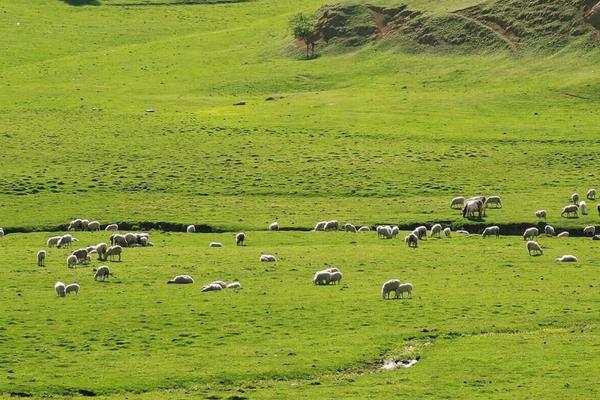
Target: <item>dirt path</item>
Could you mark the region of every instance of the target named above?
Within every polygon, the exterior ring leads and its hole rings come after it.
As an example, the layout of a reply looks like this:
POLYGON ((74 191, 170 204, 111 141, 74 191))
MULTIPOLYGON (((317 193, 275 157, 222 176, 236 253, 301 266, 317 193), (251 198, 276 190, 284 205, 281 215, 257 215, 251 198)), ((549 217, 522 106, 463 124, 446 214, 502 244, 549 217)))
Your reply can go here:
POLYGON ((475 24, 481 28, 489 31, 509 46, 510 49, 516 54, 520 49, 519 43, 509 36, 506 31, 499 26, 493 24, 489 24, 481 21, 475 18, 463 14, 459 11, 456 11, 451 14, 459 17, 475 24))

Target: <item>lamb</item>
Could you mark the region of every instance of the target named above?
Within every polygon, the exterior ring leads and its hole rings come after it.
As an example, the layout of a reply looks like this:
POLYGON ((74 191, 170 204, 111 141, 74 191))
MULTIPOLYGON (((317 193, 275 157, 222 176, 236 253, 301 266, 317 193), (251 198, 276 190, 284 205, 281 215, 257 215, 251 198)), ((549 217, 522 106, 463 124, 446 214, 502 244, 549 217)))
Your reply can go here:
POLYGON ((419 226, 412 232, 421 240, 426 240, 427 236, 427 228, 424 226, 419 226))
POLYGON ((525 240, 532 239, 535 237, 539 236, 539 229, 535 227, 531 227, 531 228, 526 229, 523 235, 523 239, 525 240))
POLYGON ((528 241, 526 244, 527 249, 530 256, 533 255, 538 254, 539 255, 543 255, 543 252, 541 246, 535 241, 528 241))
POLYGON ((278 222, 274 222, 270 224, 268 229, 271 231, 277 231, 279 230, 279 226, 278 222))
POLYGON ((573 203, 573 204, 577 205, 579 201, 580 198, 578 193, 573 193, 571 196, 571 200, 573 203))
POLYGON ((113 262, 115 258, 115 256, 118 256, 120 262, 121 260, 121 256, 123 248, 122 247, 118 245, 114 245, 114 246, 109 247, 106 251, 104 255, 105 256, 105 260, 111 258, 113 262))
POLYGON ((114 234, 110 236, 110 239, 111 245, 118 245, 122 247, 127 247, 128 245, 127 239, 126 239, 125 235, 119 234, 114 234))
POLYGON ((570 236, 569 232, 565 231, 560 233, 557 236, 557 238, 563 238, 568 237, 570 236))
POLYGON ((167 280, 167 284, 193 284, 194 282, 193 278, 189 275, 177 275, 172 279, 168 281, 167 280))
POLYGON ((93 269, 94 273, 94 280, 96 280, 100 277, 103 282, 106 279, 108 279, 109 275, 113 275, 110 271, 109 267, 107 266, 101 266, 93 269))
POLYGON ((67 285, 65 288, 65 295, 69 294, 70 293, 74 293, 77 295, 80 289, 80 285, 76 283, 74 283, 67 285))
POLYGON ((244 232, 240 232, 235 235, 236 245, 241 246, 243 246, 246 238, 246 236, 244 232))
POLYGON ((325 231, 338 230, 339 224, 337 220, 333 220, 331 221, 327 221, 324 227, 324 229, 325 231))
POLYGON ((314 276, 313 279, 313 283, 316 285, 326 285, 330 283, 332 278, 332 273, 326 270, 321 270, 323 271, 317 271, 314 276))
POLYGON ((587 226, 583 229, 583 233, 585 236, 589 236, 591 237, 595 235, 596 230, 595 226, 593 226, 589 225, 591 226, 587 226))
POLYGON ((457 197, 454 197, 451 201, 450 208, 455 209, 457 208, 462 209, 463 205, 464 207, 465 198, 461 196, 457 197))
POLYGON ((352 224, 350 223, 346 223, 344 226, 344 230, 347 232, 351 232, 353 233, 357 232, 357 228, 352 224))
POLYGON ((588 213, 588 209, 587 205, 585 201, 580 201, 579 204, 579 208, 581 212, 582 215, 587 215, 588 213))
POLYGON ((502 205, 501 200, 499 196, 489 196, 485 201, 485 207, 487 208, 491 208, 490 205, 494 205, 496 209, 497 208, 502 208, 502 205))
POLYGON ((98 221, 90 221, 87 226, 87 229, 90 231, 100 231, 100 222, 98 221))
MULTIPOLYGON (((369 226, 363 226, 358 229, 358 232, 369 232, 371 230, 369 226)), ((600 212, 600 204, 599 206, 599 214, 600 212)))
POLYGON ((55 236, 48 238, 46 243, 47 247, 53 247, 57 246, 58 243, 62 236, 55 236))
POLYGON ((392 292, 396 293, 396 297, 398 294, 397 289, 399 288, 401 284, 400 280, 396 279, 392 279, 387 281, 383 284, 383 285, 381 289, 381 294, 383 299, 389 299, 389 294, 392 292))
POLYGON ((115 223, 111 223, 113 224, 109 224, 105 227, 105 231, 118 231, 118 225, 115 223))
POLYGON ((37 265, 41 267, 45 266, 46 252, 45 250, 39 250, 37 254, 37 265))
POLYGON ((466 218, 470 218, 474 217, 476 212, 478 214, 478 218, 481 219, 483 215, 484 204, 483 201, 479 200, 471 200, 466 203, 463 208, 462 213, 463 217, 466 218))
POLYGON ((217 284, 213 283, 212 284, 206 285, 201 288, 201 292, 217 291, 221 291, 223 288, 223 287, 217 284))
POLYGON ((403 298, 403 293, 408 293, 408 297, 412 297, 412 292, 413 288, 412 284, 408 283, 402 283, 404 284, 400 284, 396 290, 396 298, 403 298))
POLYGON ((547 236, 555 236, 555 229, 554 227, 550 225, 546 225, 544 228, 544 231, 547 236))
POLYGON ((499 226, 489 226, 491 227, 486 227, 482 233, 482 237, 485 238, 486 238, 489 236, 495 235, 498 239, 500 235, 500 230, 499 226))
POLYGON ((556 262, 577 262, 577 257, 572 255, 564 255, 555 259, 556 262))
POLYGON ((76 256, 72 254, 67 257, 67 266, 68 268, 72 268, 76 265, 78 261, 77 256, 76 256))
POLYGON ((330 273, 330 283, 333 284, 340 284, 341 280, 343 276, 341 272, 339 271, 335 271, 330 273))
POLYGON ((404 240, 408 247, 417 248, 418 246, 418 239, 417 235, 413 232, 405 236, 404 240))
POLYGON ((66 295, 66 289, 65 284, 59 281, 55 283, 54 288, 57 294, 57 296, 61 297, 65 297, 66 295))
POLYGON ((547 211, 545 210, 537 210, 535 213, 535 214, 537 218, 546 220, 547 216, 547 211))
POLYGON ((564 207, 563 208, 561 212, 561 217, 564 217, 565 215, 570 216, 578 217, 578 212, 579 208, 578 205, 568 205, 564 207))
POLYGON ((188 225, 186 229, 186 232, 189 233, 196 233, 196 229, 194 225, 188 225))
POLYGON ((433 238, 435 234, 439 238, 441 238, 442 226, 441 224, 436 224, 431 227, 431 230, 430 237, 433 238))
POLYGON ((260 256, 260 262, 275 262, 276 260, 275 256, 273 255, 268 254, 264 254, 260 256))
POLYGON ((596 189, 592 189, 594 188, 590 189, 589 189, 586 195, 587 199, 590 200, 595 200, 596 196, 596 189))
POLYGON ((214 248, 219 247, 223 247, 223 244, 220 242, 210 242, 209 247, 213 248, 214 246, 214 248))
POLYGON ((241 289, 241 285, 239 281, 235 281, 229 284, 228 284, 226 288, 228 289, 232 289, 237 290, 241 289))
POLYGON ((446 237, 451 237, 451 228, 449 227, 445 227, 443 231, 446 237))
POLYGON ((324 231, 325 229, 325 227, 328 221, 321 221, 317 223, 314 228, 314 231, 324 231))

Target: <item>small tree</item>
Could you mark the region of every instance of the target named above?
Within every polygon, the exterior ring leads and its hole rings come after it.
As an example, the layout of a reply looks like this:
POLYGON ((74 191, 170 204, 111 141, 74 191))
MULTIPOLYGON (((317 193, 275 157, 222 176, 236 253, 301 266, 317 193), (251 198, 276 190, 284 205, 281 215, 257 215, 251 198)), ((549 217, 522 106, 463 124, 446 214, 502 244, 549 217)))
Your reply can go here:
POLYGON ((309 60, 311 52, 314 57, 314 49, 317 38, 315 30, 316 20, 314 16, 307 15, 302 13, 298 13, 290 19, 289 24, 295 39, 303 41, 306 47, 306 56, 309 60))

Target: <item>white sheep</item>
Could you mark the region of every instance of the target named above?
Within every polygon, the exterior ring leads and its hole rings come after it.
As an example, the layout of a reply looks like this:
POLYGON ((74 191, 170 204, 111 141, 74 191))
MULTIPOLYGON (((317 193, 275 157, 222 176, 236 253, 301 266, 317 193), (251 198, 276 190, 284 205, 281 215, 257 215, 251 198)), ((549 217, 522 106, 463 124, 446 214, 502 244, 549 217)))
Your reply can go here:
POLYGON ((337 220, 330 220, 332 221, 327 221, 324 228, 325 231, 330 231, 335 230, 337 231, 339 227, 339 224, 337 220))
POLYGON ((579 208, 578 205, 566 205, 568 206, 564 206, 561 212, 561 217, 567 215, 567 216, 571 216, 578 217, 578 212, 579 208))
POLYGON ((109 260, 107 259, 111 258, 113 262, 115 258, 117 255, 120 262, 121 260, 121 256, 123 248, 119 245, 115 245, 108 248, 105 253, 105 260, 109 260))
POLYGON ((139 236, 135 233, 126 233, 124 236, 127 244, 126 247, 129 247, 134 245, 138 243, 138 240, 139 236))
POLYGON ((213 283, 204 286, 201 288, 201 292, 217 291, 221 291, 223 288, 222 286, 218 284, 213 283))
POLYGON ((3 237, 5 234, 4 229, 0 227, 0 237, 3 237))
POLYGON ((241 246, 243 246, 246 238, 246 236, 244 232, 240 232, 235 235, 236 245, 241 246))
POLYGON ((573 204, 577 205, 579 201, 580 198, 578 193, 573 193, 571 196, 571 200, 573 203, 573 204))
POLYGON ((445 227, 443 231, 446 237, 451 237, 451 228, 449 227, 445 227))
POLYGON ((227 287, 227 283, 226 282, 221 280, 217 280, 210 283, 209 285, 215 284, 221 286, 223 289, 227 287))
POLYGON ((99 278, 101 278, 103 282, 106 279, 108 279, 109 275, 113 275, 110 271, 109 267, 107 266, 101 266, 93 269, 94 275, 94 280, 96 280, 99 278))
POLYGON ((68 256, 66 262, 67 260, 67 266, 68 268, 72 268, 76 265, 78 261, 77 256, 76 256, 72 254, 68 256))
POLYGON ((564 255, 555 259, 556 262, 577 262, 577 257, 572 255, 564 255))
POLYGON ((85 231, 88 230, 88 225, 90 221, 86 219, 82 219, 81 222, 81 230, 85 231))
POLYGON ((67 228, 68 232, 70 230, 83 230, 83 228, 82 219, 75 219, 70 222, 67 228))
POLYGON ((87 229, 90 231, 99 231, 101 225, 99 221, 90 221, 87 226, 87 229))
POLYGON ((70 245, 74 242, 78 241, 78 239, 74 237, 69 234, 65 234, 58 240, 57 245, 58 248, 63 248, 70 247, 70 245))
POLYGON ((111 223, 113 224, 109 224, 105 227, 105 231, 118 231, 118 225, 115 223, 111 223))
POLYGON ((400 231, 399 227, 395 225, 391 227, 391 231, 393 239, 394 238, 396 238, 400 231))
POLYGON ((264 254, 260 256, 260 262, 275 262, 276 260, 275 256, 270 254, 264 254))
POLYGON ((579 208, 582 215, 587 215, 588 213, 588 209, 587 205, 585 201, 580 201, 579 204, 579 208))
POLYGON ((500 236, 500 230, 499 226, 489 226, 491 227, 487 227, 483 230, 482 235, 483 238, 486 238, 493 235, 497 238, 500 236))
POLYGON ((527 249, 530 256, 536 254, 543 255, 543 251, 541 247, 538 242, 534 241, 528 241, 526 244, 527 249))
POLYGON ((327 271, 331 273, 337 272, 341 272, 340 271, 338 268, 334 267, 331 267, 324 270, 327 271))
POLYGON ((389 293, 393 293, 392 292, 396 293, 396 297, 398 294, 396 291, 399 287, 401 283, 400 280, 396 279, 393 279, 386 281, 383 285, 381 289, 381 294, 383 299, 389 299, 389 293))
POLYGON ((458 196, 460 197, 454 197, 451 201, 450 208, 454 209, 458 208, 460 209, 464 206, 465 198, 462 196, 458 196))
POLYGON ((544 228, 544 231, 547 236, 555 236, 556 232, 554 227, 550 225, 546 225, 544 228))
POLYGON ((72 255, 76 256, 78 264, 79 263, 83 263, 87 261, 89 257, 88 254, 88 250, 83 248, 79 249, 78 249, 72 252, 72 255))
POLYGON ((189 233, 196 233, 196 229, 194 225, 188 225, 186 229, 186 232, 189 233))
POLYGON ((544 219, 544 221, 547 217, 547 211, 545 210, 537 210, 535 213, 536 217, 540 219, 544 219))
POLYGON ((45 266, 45 262, 46 256, 47 255, 45 250, 39 250, 37 254, 37 265, 41 267, 45 266))
POLYGON ((168 281, 167 280, 167 284, 193 284, 194 282, 193 278, 189 275, 177 275, 172 279, 168 281))
POLYGON ((496 209, 497 208, 502 208, 501 198, 498 196, 489 196, 485 201, 485 206, 486 208, 490 208, 491 205, 494 205, 496 209))
POLYGON ((569 232, 565 231, 560 233, 557 236, 557 238, 563 238, 568 237, 570 236, 569 232))
POLYGON ((279 226, 278 222, 274 222, 270 224, 268 228, 271 231, 277 231, 279 230, 279 226))
POLYGON ((229 284, 228 284, 226 288, 228 289, 232 289, 236 290, 241 289, 241 283, 239 281, 235 281, 229 284))
POLYGON ((426 226, 418 226, 418 227, 414 229, 413 233, 421 240, 426 240, 427 236, 427 230, 426 226))
POLYGON ((484 201, 477 199, 473 200, 467 201, 463 207, 462 212, 463 218, 470 218, 474 217, 477 212, 478 218, 481 219, 484 214, 484 201))
POLYGON ((209 247, 213 248, 222 247, 223 247, 223 244, 220 242, 210 242, 209 247))
POLYGON ((324 231, 325 229, 325 227, 328 221, 319 221, 315 226, 313 230, 316 231, 324 231))
POLYGON ((127 247, 128 245, 127 239, 126 239, 125 235, 119 234, 111 234, 110 239, 111 245, 118 245, 122 247, 127 247))
POLYGON ((96 251, 98 255, 98 259, 100 260, 104 259, 106 251, 107 251, 108 247, 109 246, 105 243, 103 242, 96 245, 96 251))
POLYGON ((326 270, 321 270, 323 271, 317 271, 314 276, 312 282, 316 285, 326 285, 330 283, 332 277, 332 273, 326 270))
POLYGON ((596 189, 592 188, 593 189, 589 189, 586 195, 587 199, 590 200, 595 200, 596 196, 596 189))
POLYGON ((418 239, 417 235, 413 232, 405 236, 404 240, 408 247, 417 248, 418 246, 418 239))
POLYGON ((436 224, 432 226, 430 232, 430 237, 433 238, 436 234, 438 238, 441 238, 441 233, 443 229, 441 224, 436 224))
POLYGON ((357 232, 357 228, 352 224, 350 223, 346 223, 344 226, 344 230, 347 232, 351 232, 353 233, 357 232))
MULTIPOLYGON (((369 232, 371 230, 369 226, 361 226, 358 230, 358 232, 369 232)), ((600 204, 599 206, 599 213, 600 211, 600 204)))
POLYGON ((65 295, 69 294, 70 293, 74 293, 77 295, 80 289, 80 285, 76 283, 74 283, 67 285, 65 288, 65 295))
POLYGON ((59 281, 55 283, 54 288, 57 294, 57 296, 61 297, 65 297, 66 293, 66 289, 65 284, 59 281))
POLYGON ((393 238, 393 234, 392 229, 391 227, 387 225, 382 225, 384 226, 377 226, 377 232, 378 238, 383 239, 389 239, 393 238))
POLYGON ((596 240, 594 241, 600 240, 600 235, 594 235, 592 238, 592 240, 596 240))
POLYGON ((333 284, 338 284, 340 283, 343 276, 341 272, 342 271, 335 271, 330 273, 330 283, 333 284))
POLYGON ((54 236, 49 238, 48 238, 46 242, 47 247, 55 247, 61 238, 63 236, 54 236))
POLYGON ((523 235, 523 239, 525 240, 529 240, 539 236, 539 229, 535 227, 531 227, 526 229, 523 235))
POLYGON ((408 293, 408 297, 412 297, 412 292, 413 288, 412 284, 408 283, 401 283, 396 290, 396 298, 403 298, 403 293, 408 293))
POLYGON ((461 229, 462 230, 457 230, 456 233, 466 235, 470 235, 470 234, 467 230, 461 229))
POLYGON ((585 227, 584 226, 583 233, 585 236, 589 236, 591 237, 595 235, 596 230, 595 226, 590 225, 585 227))

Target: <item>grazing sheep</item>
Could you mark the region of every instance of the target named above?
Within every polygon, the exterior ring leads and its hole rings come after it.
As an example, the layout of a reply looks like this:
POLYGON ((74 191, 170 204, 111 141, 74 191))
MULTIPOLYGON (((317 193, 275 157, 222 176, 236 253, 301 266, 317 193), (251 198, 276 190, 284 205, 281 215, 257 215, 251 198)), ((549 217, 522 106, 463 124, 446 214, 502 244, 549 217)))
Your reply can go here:
POLYGON ((489 226, 491 227, 486 227, 482 233, 482 237, 485 238, 486 238, 489 236, 495 235, 498 239, 500 235, 500 230, 499 226, 489 226))
POLYGON ((193 284, 194 282, 193 278, 189 275, 177 275, 172 279, 168 281, 167 280, 167 284, 193 284))
POLYGON ((484 208, 484 204, 482 200, 471 200, 466 203, 463 208, 462 212, 463 218, 470 218, 474 217, 477 212, 478 218, 481 219, 484 214, 483 213, 484 208))
POLYGON ((577 205, 579 201, 580 198, 578 193, 573 193, 571 196, 571 200, 573 203, 573 204, 577 205))
POLYGON ((98 254, 98 259, 103 259, 108 247, 109 246, 105 243, 104 242, 100 243, 95 246, 97 254, 98 254))
POLYGON ((383 225, 385 226, 377 226, 376 230, 377 232, 378 238, 383 239, 391 239, 393 236, 392 228, 387 225, 383 225))
POLYGON ((86 249, 80 248, 82 249, 78 249, 72 252, 72 256, 73 255, 77 257, 77 262, 81 263, 85 262, 88 258, 88 250, 86 249))
POLYGON ((344 230, 347 232, 351 232, 353 233, 357 232, 357 228, 352 224, 350 223, 346 223, 344 226, 344 230))
POLYGON ((569 232, 565 231, 566 232, 562 232, 557 235, 557 238, 563 238, 568 237, 570 236, 569 232))
POLYGON ((405 236, 404 240, 408 247, 417 248, 418 246, 418 237, 414 232, 405 236))
POLYGON ((47 247, 53 247, 57 246, 58 243, 62 236, 55 236, 48 238, 46 243, 47 247))
POLYGON ((109 267, 107 266, 101 266, 93 269, 94 275, 94 280, 96 280, 100 277, 103 282, 106 279, 108 279, 109 275, 113 275, 110 271, 109 267))
POLYGON ((381 289, 381 294, 383 299, 389 299, 389 295, 392 291, 393 292, 395 293, 397 298, 398 294, 397 289, 400 287, 401 283, 398 279, 393 279, 386 281, 383 285, 381 289))
POLYGON ((315 226, 313 230, 316 231, 324 231, 325 229, 325 227, 328 222, 329 221, 319 221, 315 226))
MULTIPOLYGON (((369 226, 363 226, 358 229, 358 232, 369 232, 371 230, 369 226)), ((600 212, 600 204, 599 206, 599 214, 600 212)))
POLYGON ((220 242, 210 242, 209 247, 223 247, 223 244, 220 242))
POLYGON ((408 283, 402 283, 404 284, 400 284, 396 290, 396 298, 403 298, 403 293, 408 293, 408 297, 412 297, 412 292, 413 288, 412 284, 408 283))
POLYGON ((564 207, 563 208, 561 212, 561 217, 566 216, 564 215, 578 217, 578 212, 579 208, 578 205, 568 205, 564 207))
POLYGON ((55 283, 54 288, 57 294, 57 296, 61 297, 65 297, 66 293, 66 289, 65 284, 59 281, 55 283))
POLYGON ((194 225, 188 225, 186 229, 186 232, 189 233, 196 233, 196 229, 194 225))
POLYGON ((535 241, 528 241, 526 244, 527 249, 530 256, 533 255, 538 254, 539 255, 543 255, 543 252, 541 246, 535 241))
POLYGON ((70 222, 67 228, 68 231, 73 230, 83 230, 83 220, 81 219, 75 219, 70 222))
POLYGON ((277 231, 279 230, 279 226, 278 222, 274 222, 270 224, 268 228, 271 231, 277 231))
POLYGON ((576 257, 572 255, 564 255, 555 259, 556 262, 577 262, 577 257, 576 257))
POLYGON ((454 197, 451 201, 450 208, 455 209, 462 209, 463 205, 464 207, 465 198, 462 196, 458 196, 460 197, 454 197))
POLYGON ((435 236, 433 235, 437 235, 438 238, 441 238, 442 226, 441 224, 436 224, 431 227, 430 236, 432 238, 435 236))
POLYGON ((65 288, 65 295, 69 294, 70 293, 74 293, 77 295, 80 289, 80 285, 76 283, 74 283, 67 285, 65 288))
POLYGON ((239 281, 235 281, 229 284, 228 284, 226 288, 228 289, 232 289, 236 290, 241 289, 241 283, 239 281))
POLYGON ((268 254, 264 254, 260 256, 260 262, 275 262, 276 260, 275 256, 273 255, 268 254))
POLYGON ((227 283, 221 280, 216 280, 218 281, 214 281, 209 284, 209 285, 216 284, 222 287, 222 288, 226 288, 227 287, 227 283))
POLYGON ((90 231, 99 231, 100 229, 100 225, 101 225, 99 221, 90 221, 87 226, 87 229, 90 231))
POLYGON ((313 283, 316 285, 328 285, 331 281, 332 277, 332 273, 326 270, 321 270, 323 271, 317 271, 314 276, 313 279, 313 283))
POLYGON ((556 232, 554 227, 550 225, 546 225, 544 229, 545 234, 548 236, 555 236, 556 232))
POLYGON ((330 283, 333 284, 338 284, 340 283, 343 276, 341 272, 339 271, 335 271, 330 273, 330 283))
POLYGON ((502 208, 501 198, 498 196, 489 196, 485 201, 485 207, 488 208, 492 208, 489 206, 494 205, 494 208, 502 208))
POLYGON ((235 235, 236 245, 241 246, 243 246, 246 238, 246 236, 244 232, 240 232, 235 235))
POLYGON ((0 237, 2 237, 6 234, 5 233, 3 229, 4 228, 0 228, 0 237))
POLYGON ((105 231, 118 231, 118 225, 115 223, 111 223, 113 224, 110 224, 105 227, 105 231))
POLYGON ((596 189, 592 189, 594 188, 590 189, 589 189, 586 195, 587 199, 590 200, 595 200, 596 196, 596 189))
POLYGON ((90 221, 86 219, 82 219, 81 222, 81 226, 83 231, 84 231, 88 230, 88 226, 90 221))
POLYGON ((70 245, 74 242, 78 241, 78 239, 74 237, 69 234, 65 234, 67 235, 64 235, 58 240, 57 245, 58 248, 63 248, 70 247, 70 245))
POLYGON ((547 216, 547 211, 545 210, 537 210, 535 213, 535 214, 537 218, 546 220, 547 216))
POLYGON ((585 201, 580 201, 579 204, 579 208, 581 212, 582 215, 587 215, 588 213, 588 209, 587 205, 585 201))
POLYGON ((86 249, 89 255, 90 254, 97 253, 97 247, 92 245, 91 245, 87 247, 86 248, 86 249))
POLYGON ((427 236, 427 228, 424 226, 420 226, 416 228, 415 228, 413 232, 418 238, 420 240, 426 240, 427 236))
POLYGON ((392 231, 392 237, 395 238, 396 238, 400 231, 399 227, 395 225, 391 227, 392 231))
POLYGON ((72 268, 76 265, 78 261, 77 256, 76 256, 72 254, 67 257, 67 264, 68 268, 72 268))
POLYGON ((130 247, 136 244, 138 244, 138 235, 134 233, 126 233, 124 236, 127 244, 126 247, 130 247))
POLYGON ((331 221, 327 221, 324 227, 324 230, 327 231, 338 230, 339 226, 339 224, 337 220, 333 220, 331 221))
POLYGON ((600 235, 594 235, 592 238, 592 240, 600 240, 600 235))
POLYGON ((39 250, 37 254, 37 265, 41 267, 45 266, 45 262, 46 256, 47 255, 45 250, 39 250))
POLYGON ((127 247, 128 245, 127 240, 124 235, 120 234, 111 234, 110 239, 111 245, 118 245, 122 247, 127 247))
POLYGON ((335 267, 331 267, 324 270, 327 271, 331 273, 337 272, 341 271, 337 268, 335 267))
POLYGON ((451 228, 449 227, 445 227, 443 231, 446 237, 451 237, 451 228))
POLYGON ((108 260, 110 257, 114 262, 115 256, 118 256, 119 261, 121 261, 121 256, 123 248, 119 245, 115 245, 108 248, 105 253, 105 260, 108 260))
POLYGON ((539 229, 535 227, 531 227, 526 229, 523 235, 523 239, 525 240, 529 240, 539 236, 539 229))
POLYGON ((142 236, 138 238, 138 242, 142 247, 153 246, 153 243, 149 241, 147 236, 142 236))
POLYGON ((583 234, 591 237, 595 235, 596 230, 595 226, 586 226, 583 230, 583 234))
POLYGON ((480 201, 484 204, 486 201, 486 197, 482 195, 479 195, 472 197, 465 200, 465 202, 476 201, 480 201))
POLYGON ((201 288, 201 292, 218 291, 220 291, 224 288, 220 285, 215 283, 211 283, 211 284, 206 285, 201 288))

